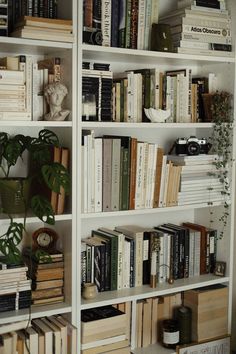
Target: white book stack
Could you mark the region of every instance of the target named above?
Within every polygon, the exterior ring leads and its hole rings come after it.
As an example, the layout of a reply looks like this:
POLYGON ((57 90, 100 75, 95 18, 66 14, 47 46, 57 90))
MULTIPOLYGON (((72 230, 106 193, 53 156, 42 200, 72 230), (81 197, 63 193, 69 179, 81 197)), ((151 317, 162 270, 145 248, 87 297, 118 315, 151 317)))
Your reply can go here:
POLYGON ((178 9, 160 19, 160 23, 167 23, 171 26, 171 30, 174 48, 177 52, 182 53, 225 56, 232 56, 231 18, 226 7, 225 1, 220 1, 216 0, 207 2, 190 0, 178 0, 178 9), (217 7, 210 7, 215 5, 217 7))
POLYGON ((223 202, 225 198, 224 194, 221 193, 224 191, 224 186, 220 181, 218 176, 220 172, 216 170, 214 163, 219 157, 215 155, 198 155, 196 156, 168 156, 168 160, 172 162, 173 164, 178 166, 182 166, 180 181, 179 191, 178 196, 178 206, 205 203, 223 202))
POLYGON ((0 58, 0 120, 31 120, 31 95, 32 75, 31 71, 32 67, 32 57, 19 56, 17 57, 8 57, 0 58))

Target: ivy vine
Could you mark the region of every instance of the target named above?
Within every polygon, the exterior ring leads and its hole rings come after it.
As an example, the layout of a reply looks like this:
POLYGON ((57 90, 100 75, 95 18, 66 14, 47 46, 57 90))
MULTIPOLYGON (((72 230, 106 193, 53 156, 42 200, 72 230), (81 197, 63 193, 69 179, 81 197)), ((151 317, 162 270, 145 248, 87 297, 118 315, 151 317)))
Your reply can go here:
MULTIPOLYGON (((208 174, 217 178, 222 185, 221 194, 224 198, 223 211, 219 219, 222 226, 219 235, 219 239, 223 238, 227 225, 229 214, 231 187, 231 181, 230 174, 232 163, 232 148, 233 126, 232 96, 232 94, 224 91, 218 92, 212 94, 212 105, 211 103, 212 118, 214 125, 210 141, 212 144, 212 153, 218 155, 217 159, 213 164, 216 169, 208 174)), ((210 216, 211 214, 210 223, 214 223, 214 213, 213 208, 210 208, 210 216)), ((209 188, 213 191, 214 191, 214 188, 209 188)))

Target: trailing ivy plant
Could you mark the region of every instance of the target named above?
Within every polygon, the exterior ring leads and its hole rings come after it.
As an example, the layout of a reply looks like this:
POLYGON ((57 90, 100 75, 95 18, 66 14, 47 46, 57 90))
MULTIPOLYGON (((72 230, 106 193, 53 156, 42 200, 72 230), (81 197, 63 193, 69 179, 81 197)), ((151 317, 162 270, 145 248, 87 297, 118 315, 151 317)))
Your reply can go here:
MULTIPOLYGON (((232 146, 233 124, 232 97, 230 93, 224 91, 220 92, 217 91, 216 93, 212 94, 212 103, 211 108, 212 114, 212 118, 214 125, 212 135, 210 139, 212 144, 212 153, 218 154, 219 158, 213 163, 215 167, 215 171, 210 173, 211 176, 217 177, 222 185, 221 193, 224 197, 223 211, 219 219, 219 220, 222 225, 219 235, 219 239, 223 238, 226 228, 229 215, 229 203, 231 191, 230 188, 231 186, 230 171, 232 163, 232 146)), ((211 218, 210 222, 213 223, 214 221, 213 212, 213 208, 210 209, 211 218)), ((214 188, 209 188, 213 191, 214 191, 214 188)))
MULTIPOLYGON (((54 192, 59 193, 62 186, 67 194, 69 193, 70 183, 70 179, 68 171, 62 164, 53 162, 51 158, 52 154, 52 148, 60 145, 57 135, 51 131, 45 129, 40 131, 37 138, 19 134, 12 136, 4 132, 0 132, 0 168, 5 178, 8 178, 11 168, 16 165, 19 158, 23 159, 23 153, 28 150, 31 166, 28 178, 30 184, 36 184, 40 187, 45 188, 45 186, 54 192)), ((8 229, 0 237, 0 251, 4 256, 6 262, 16 264, 22 262, 21 253, 18 247, 22 240, 25 233, 27 234, 26 225, 28 206, 25 204, 24 214, 22 223, 13 222, 13 216, 8 214, 10 221, 8 229)), ((51 225, 55 225, 55 216, 51 205, 47 198, 39 194, 32 194, 29 203, 30 208, 34 215, 38 217, 43 222, 51 225)), ((0 188, 5 188, 4 183, 4 179, 0 179, 0 188)), ((38 257, 44 258, 48 256, 40 251, 38 257)), ((7 213, 3 208, 0 212, 7 213)))

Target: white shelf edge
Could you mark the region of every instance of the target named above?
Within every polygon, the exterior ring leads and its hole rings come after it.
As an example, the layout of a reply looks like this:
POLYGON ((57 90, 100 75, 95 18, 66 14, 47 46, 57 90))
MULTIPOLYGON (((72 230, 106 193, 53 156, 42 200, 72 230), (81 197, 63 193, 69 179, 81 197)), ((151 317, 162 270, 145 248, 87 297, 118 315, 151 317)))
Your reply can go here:
POLYGON ((69 305, 65 303, 59 303, 57 304, 46 305, 40 306, 35 307, 37 306, 31 308, 31 313, 30 315, 29 309, 23 309, 16 311, 1 312, 0 315, 0 321, 1 325, 13 322, 25 320, 29 319, 33 319, 48 316, 52 316, 52 315, 69 313, 72 311, 72 307, 69 305))
POLYGON ((143 129, 159 129, 188 128, 212 128, 214 124, 212 123, 136 123, 104 122, 82 122, 81 125, 82 128, 122 128, 143 129))
MULTIPOLYGON (((71 220, 72 218, 72 214, 64 214, 62 215, 55 215, 55 221, 64 221, 71 220)), ((43 222, 37 217, 28 216, 26 220, 27 223, 38 223, 43 222)), ((4 219, 0 219, 0 225, 9 224, 9 218, 2 218, 4 219)), ((12 219, 14 219, 14 222, 21 223, 19 222, 23 222, 23 218, 21 217, 16 217, 12 219)))
POLYGON ((82 50, 84 54, 93 53, 96 58, 96 54, 101 53, 109 55, 117 55, 121 56, 122 55, 126 56, 145 57, 146 59, 151 58, 161 58, 165 59, 184 60, 202 61, 209 62, 222 62, 235 63, 234 53, 232 53, 232 57, 228 56, 223 57, 202 55, 197 56, 193 54, 186 54, 167 52, 159 52, 143 50, 131 49, 122 48, 108 47, 99 46, 86 44, 82 44, 82 50))
POLYGON ((0 35, 0 45, 3 44, 15 46, 14 45, 30 46, 34 46, 50 48, 67 49, 72 49, 73 43, 61 42, 53 41, 39 40, 23 38, 9 37, 1 37, 0 35))
POLYGON ((160 343, 155 343, 157 344, 150 345, 146 347, 133 349, 131 350, 132 354, 176 354, 176 351, 172 349, 168 349, 163 347, 160 343))
POLYGON ((174 212, 179 212, 187 210, 191 210, 198 209, 202 208, 215 207, 223 205, 221 202, 216 202, 209 205, 206 203, 195 204, 180 206, 169 207, 161 208, 145 209, 135 210, 131 210, 112 212, 90 213, 82 213, 81 216, 82 219, 103 218, 111 217, 130 216, 134 215, 153 214, 165 213, 174 212))
POLYGON ((81 305, 81 310, 97 307, 103 306, 130 301, 134 301, 147 298, 159 296, 190 290, 196 288, 208 286, 223 283, 229 282, 231 278, 227 277, 219 277, 212 275, 204 275, 197 277, 188 278, 182 279, 177 280, 171 285, 167 283, 158 284, 155 289, 149 287, 148 285, 144 286, 114 291, 109 291, 98 293, 96 298, 92 300, 82 300, 81 305))
POLYGON ((59 122, 53 121, 0 121, 0 127, 18 126, 31 127, 59 127, 57 128, 64 127, 72 127, 72 122, 70 121, 59 122))

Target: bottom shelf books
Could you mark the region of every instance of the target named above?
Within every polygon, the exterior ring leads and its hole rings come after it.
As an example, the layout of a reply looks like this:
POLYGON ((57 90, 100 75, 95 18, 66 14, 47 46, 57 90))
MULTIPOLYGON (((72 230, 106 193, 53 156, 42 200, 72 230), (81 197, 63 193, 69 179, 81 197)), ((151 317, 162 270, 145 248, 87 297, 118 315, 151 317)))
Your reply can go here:
POLYGON ((23 354, 29 353, 33 354, 38 353, 52 354, 53 353, 57 354, 61 353, 66 354, 73 354, 77 353, 77 330, 67 319, 61 316, 52 316, 43 318, 32 320, 30 325, 30 321, 23 321, 10 324, 4 326, 0 326, 0 352, 10 354, 14 353, 23 354))
POLYGON ((81 354, 96 354, 105 353, 116 354, 123 353, 121 354, 130 353, 130 338, 131 304, 132 303, 128 302, 112 306, 106 306, 82 311, 81 316, 81 335, 82 349, 81 354))

